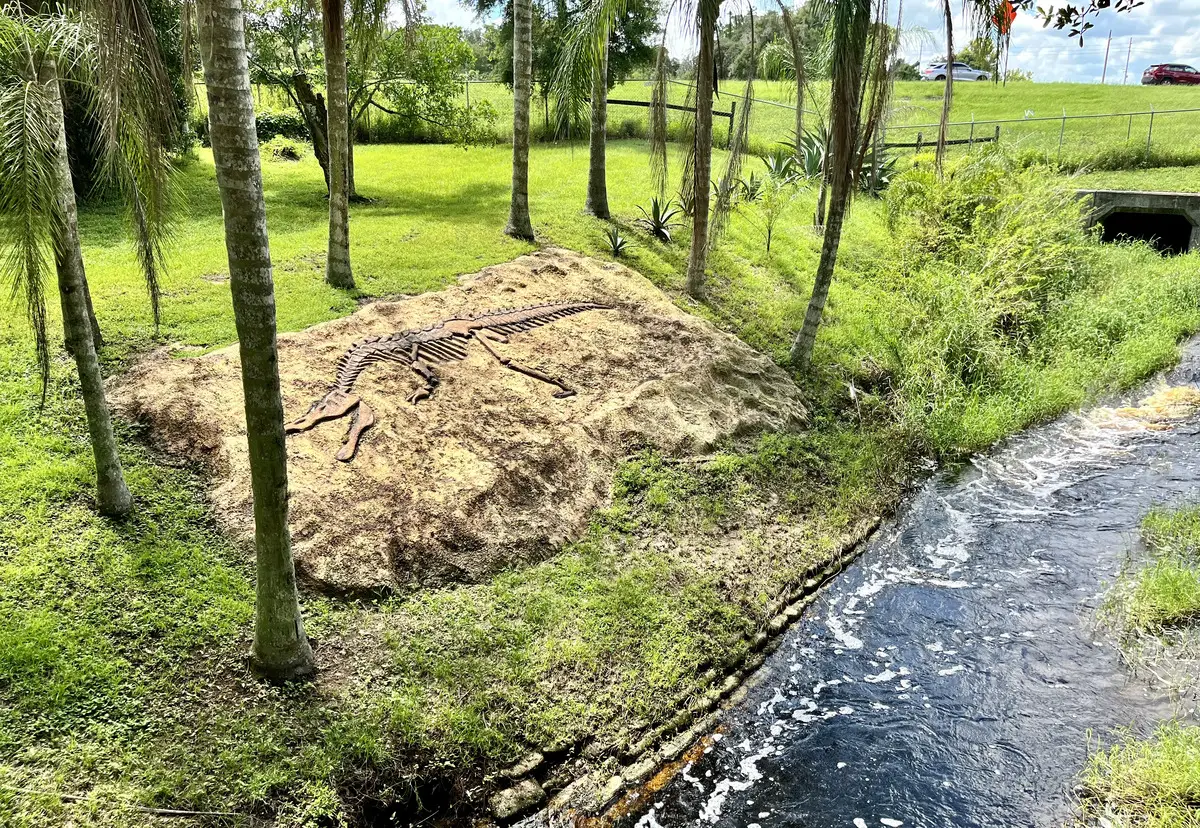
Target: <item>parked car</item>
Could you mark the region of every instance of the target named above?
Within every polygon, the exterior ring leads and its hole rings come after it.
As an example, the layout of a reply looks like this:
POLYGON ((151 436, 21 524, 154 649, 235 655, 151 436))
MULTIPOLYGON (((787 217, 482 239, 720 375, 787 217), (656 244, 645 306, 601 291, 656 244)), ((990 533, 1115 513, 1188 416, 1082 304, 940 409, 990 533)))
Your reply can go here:
POLYGON ((1143 72, 1141 83, 1145 85, 1200 84, 1200 72, 1190 65, 1178 64, 1160 64, 1151 66, 1143 72))
MULTIPOLYGON (((955 62, 953 66, 953 76, 955 80, 981 81, 990 79, 991 75, 987 71, 975 69, 965 63, 955 62)), ((946 62, 932 64, 924 69, 921 74, 924 80, 944 81, 946 77, 946 62)))

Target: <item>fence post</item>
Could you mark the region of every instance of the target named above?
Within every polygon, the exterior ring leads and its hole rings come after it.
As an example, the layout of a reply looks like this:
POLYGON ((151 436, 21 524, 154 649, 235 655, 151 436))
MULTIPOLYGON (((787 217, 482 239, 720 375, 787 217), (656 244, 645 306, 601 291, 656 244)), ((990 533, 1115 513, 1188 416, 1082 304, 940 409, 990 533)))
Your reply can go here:
POLYGON ((971 125, 968 146, 969 151, 973 149, 973 145, 975 128, 975 121, 974 114, 972 111, 971 120, 971 125))
POLYGON ((994 142, 998 147, 999 144, 1001 129, 1000 123, 995 125, 994 142))
POLYGON ((1131 140, 1132 124, 1133 115, 1131 113, 1128 120, 1127 137, 1127 144, 1131 140))
POLYGON ((1058 152, 1057 161, 1061 163, 1061 154, 1065 130, 1066 114, 1064 106, 1060 132, 1060 137, 1058 147, 1058 152))
POLYGON ((916 139, 915 154, 919 154, 921 152, 923 141, 923 133, 918 131, 916 139))
POLYGON ((1147 137, 1146 152, 1149 155, 1151 148, 1152 133, 1153 129, 1155 113, 1153 105, 1151 105, 1150 117, 1147 137))
POLYGON ((466 102, 466 108, 468 112, 470 108, 470 92, 469 94, 470 80, 468 79, 464 81, 466 102))
POLYGON ((732 139, 734 131, 735 116, 736 110, 736 100, 731 99, 730 104, 729 122, 727 143, 732 147, 732 139))

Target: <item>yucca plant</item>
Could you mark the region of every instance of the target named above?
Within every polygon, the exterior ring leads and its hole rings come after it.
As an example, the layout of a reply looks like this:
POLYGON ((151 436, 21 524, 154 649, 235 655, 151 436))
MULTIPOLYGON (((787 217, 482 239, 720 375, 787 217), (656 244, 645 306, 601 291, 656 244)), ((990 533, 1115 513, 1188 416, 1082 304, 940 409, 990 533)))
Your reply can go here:
POLYGON ((671 229, 679 226, 679 222, 674 220, 680 213, 671 199, 661 200, 657 197, 653 197, 649 212, 644 207, 638 206, 643 214, 643 218, 636 221, 656 238, 666 243, 672 242, 671 229))
POLYGON ((610 251, 615 258, 619 258, 623 256, 628 247, 628 241, 620 233, 619 229, 615 225, 607 228, 605 232, 606 240, 610 251))

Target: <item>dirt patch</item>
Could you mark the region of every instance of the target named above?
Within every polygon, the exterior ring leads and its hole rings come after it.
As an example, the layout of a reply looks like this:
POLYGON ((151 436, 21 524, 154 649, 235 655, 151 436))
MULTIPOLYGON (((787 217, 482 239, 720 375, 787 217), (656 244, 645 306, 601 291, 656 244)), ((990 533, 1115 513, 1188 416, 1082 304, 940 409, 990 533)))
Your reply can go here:
MULTIPOLYGON (((645 446, 673 455, 704 452, 723 439, 764 431, 797 429, 807 415, 797 387, 771 360, 711 324, 683 312, 649 281, 624 267, 550 248, 461 278, 455 286, 399 302, 376 302, 345 318, 279 337, 284 407, 288 419, 301 415, 332 385, 338 357, 356 341, 492 309, 571 300, 602 302, 613 309, 588 311, 516 335, 498 349, 514 361, 562 379, 579 393, 557 400, 551 386, 501 366, 479 343, 471 342, 466 360, 437 367, 441 382, 432 398, 412 406, 405 399, 423 383, 405 364, 382 363, 363 373, 354 390, 378 417, 350 464, 334 459, 350 422, 338 419, 288 437, 292 529, 297 566, 303 576, 335 591, 389 590, 419 584, 477 580, 508 566, 542 558, 583 532, 593 511, 608 502, 611 477, 620 457, 645 446)), ((128 372, 112 395, 120 413, 148 424, 152 438, 169 452, 207 464, 214 476, 212 496, 220 519, 231 531, 248 539, 253 531, 238 352, 235 346, 197 358, 173 359, 159 353, 128 372)))

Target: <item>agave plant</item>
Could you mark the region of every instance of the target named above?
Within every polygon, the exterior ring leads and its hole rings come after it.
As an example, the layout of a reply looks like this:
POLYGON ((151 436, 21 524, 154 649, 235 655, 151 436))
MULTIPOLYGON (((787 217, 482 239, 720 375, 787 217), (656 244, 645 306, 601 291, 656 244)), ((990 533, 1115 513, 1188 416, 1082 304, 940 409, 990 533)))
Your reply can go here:
POLYGON ((654 196, 649 212, 643 207, 639 206, 644 218, 636 220, 656 238, 667 243, 671 242, 671 229, 681 224, 673 219, 681 213, 679 209, 673 206, 673 201, 668 198, 664 201, 654 196))
POLYGON ((610 251, 615 258, 620 258, 628 248, 628 240, 621 235, 618 228, 614 225, 607 228, 605 232, 606 238, 610 251))
POLYGON ((766 166, 768 177, 776 181, 787 184, 794 183, 800 177, 795 156, 791 153, 784 150, 777 150, 763 159, 766 166))
POLYGON ((862 168, 859 174, 859 186, 862 191, 873 196, 880 197, 890 184, 890 180, 896 173, 898 166, 898 159, 894 156, 888 156, 884 151, 880 151, 877 163, 873 149, 866 154, 862 168))
POLYGON ((746 203, 752 203, 756 202, 761 198, 763 186, 763 180, 759 178, 752 172, 747 179, 740 180, 739 185, 741 200, 746 203))

